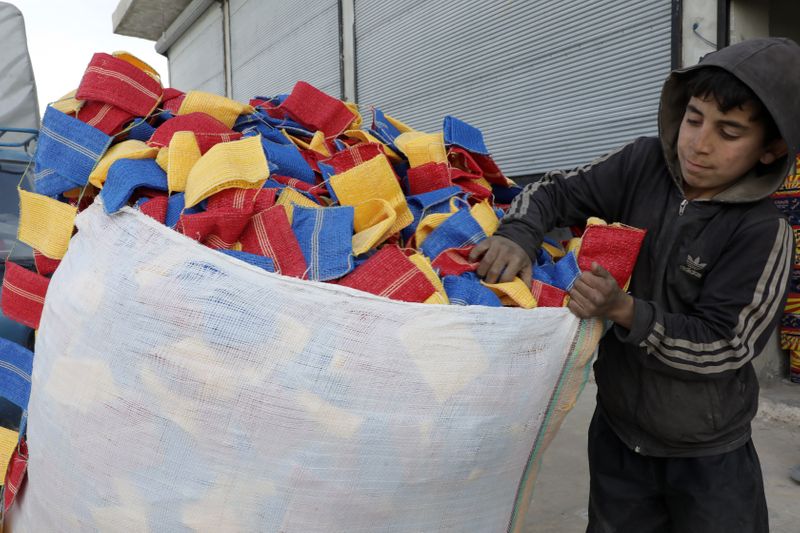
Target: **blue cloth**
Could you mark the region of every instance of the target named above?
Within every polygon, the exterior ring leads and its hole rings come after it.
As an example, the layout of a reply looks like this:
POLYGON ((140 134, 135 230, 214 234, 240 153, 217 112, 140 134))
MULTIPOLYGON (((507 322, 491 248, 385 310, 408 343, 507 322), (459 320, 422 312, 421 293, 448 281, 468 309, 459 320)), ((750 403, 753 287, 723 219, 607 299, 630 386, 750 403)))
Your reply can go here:
POLYGON ((446 293, 452 305, 481 305, 493 307, 502 307, 502 304, 498 296, 487 287, 481 284, 479 279, 474 272, 467 272, 457 276, 445 276, 442 281, 446 293))
MULTIPOLYGON (((270 171, 272 173, 297 179, 312 185, 316 184, 316 177, 314 171, 302 156, 300 150, 287 138, 280 131, 272 129, 262 123, 257 129, 262 135, 261 140, 270 171)), ((250 136, 255 134, 255 130, 249 130, 243 135, 250 136)))
POLYGON ((344 151, 348 149, 349 147, 347 144, 340 140, 341 139, 336 138, 335 140, 334 138, 334 144, 336 148, 337 151, 344 151))
POLYGON ((155 128, 148 123, 145 119, 141 118, 134 119, 132 128, 128 131, 128 139, 139 140, 145 142, 150 139, 155 131, 155 128))
POLYGON ((55 197, 68 190, 75 188, 76 184, 60 175, 53 168, 40 170, 37 168, 34 173, 34 191, 45 196, 55 197))
POLYGON ((429 234, 420 247, 421 251, 433 261, 442 252, 450 248, 459 248, 477 243, 487 237, 483 229, 467 208, 463 208, 453 214, 429 234))
POLYGON ((167 175, 153 159, 121 159, 114 162, 109 168, 107 178, 100 194, 103 200, 104 208, 107 214, 114 213, 127 203, 130 197, 137 188, 144 187, 164 191, 168 190, 167 175))
POLYGON ((182 213, 187 215, 202 212, 202 203, 184 210, 185 204, 185 195, 182 191, 181 193, 174 193, 169 197, 167 207, 167 213, 165 221, 165 226, 172 228, 176 226, 182 213))
POLYGON ((35 159, 36 167, 43 171, 50 169, 58 169, 58 174, 74 183, 74 187, 82 187, 87 184, 90 173, 111 143, 111 137, 99 130, 48 105, 41 125, 35 159))
POLYGON ((394 151, 399 152, 399 151, 394 143, 394 141, 402 132, 387 120, 386 121, 385 114, 379 109, 374 107, 373 116, 373 125, 369 132, 379 139, 385 144, 389 145, 394 151))
POLYGON ((534 265, 533 272, 533 279, 549 284, 565 291, 569 291, 581 273, 577 261, 575 254, 571 251, 558 261, 554 263, 553 262, 534 265))
POLYGON ((0 337, 0 395, 24 410, 27 408, 31 387, 31 374, 34 354, 29 350, 7 339, 0 337))
POLYGON ((444 142, 447 145, 455 145, 477 154, 488 155, 489 151, 485 144, 482 132, 477 128, 453 116, 446 115, 443 122, 444 142))
POLYGON ((317 165, 322 175, 323 182, 327 190, 332 201, 337 204, 339 203, 338 197, 337 197, 334 189, 331 184, 330 180, 335 174, 335 170, 333 166, 329 164, 321 162, 318 162, 317 165))
POLYGON ((352 244, 354 209, 350 206, 319 208, 308 208, 295 205, 293 211, 292 228, 297 238, 309 269, 308 278, 312 280, 323 281, 339 278, 351 271, 354 267, 352 244))
POLYGON ((274 261, 270 258, 259 255, 241 251, 222 249, 221 252, 225 254, 253 265, 270 272, 275 272, 274 261))
POLYGON ((492 194, 493 194, 495 203, 504 204, 510 204, 514 199, 522 190, 522 188, 518 186, 507 187, 493 184, 492 187, 492 194))
POLYGON ((461 194, 462 190, 456 186, 425 192, 419 195, 409 196, 406 198, 407 204, 414 218, 411 224, 402 230, 401 234, 404 240, 409 240, 414 234, 421 219, 428 214, 441 213, 446 213, 450 212, 450 199, 461 194))
POLYGON ((256 125, 264 125, 278 130, 284 129, 289 133, 309 137, 313 136, 313 132, 310 132, 297 122, 287 117, 281 118, 274 118, 257 106, 255 114, 240 116, 234 126, 234 131, 242 131, 247 128, 256 125))

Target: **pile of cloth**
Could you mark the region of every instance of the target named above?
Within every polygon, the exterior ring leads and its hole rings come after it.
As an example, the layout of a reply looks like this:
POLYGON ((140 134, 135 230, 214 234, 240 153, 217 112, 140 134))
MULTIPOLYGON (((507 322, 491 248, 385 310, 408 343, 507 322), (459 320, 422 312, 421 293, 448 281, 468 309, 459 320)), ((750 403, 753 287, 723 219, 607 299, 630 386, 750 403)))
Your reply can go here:
POLYGON ((537 258, 533 279, 487 285, 474 273, 479 265, 468 257, 474 245, 494 233, 508 204, 522 189, 504 175, 491 156, 480 130, 452 116, 445 116, 440 133, 419 132, 375 108, 370 128, 364 129, 357 105, 333 98, 301 80, 288 95, 253 98, 247 105, 216 94, 163 88, 158 73, 130 53, 95 53, 77 89, 46 108, 35 160, 35 192, 21 191, 20 239, 35 249, 36 273, 11 264, 3 287, 20 289, 3 298, 4 312, 36 329, 49 278, 68 248, 76 214, 98 197, 109 215, 130 205, 192 239, 235 258, 278 274, 343 285, 401 301, 440 304, 535 307, 567 305, 567 293, 579 274, 596 260, 602 264, 617 262, 622 252, 626 262, 617 276, 621 286, 627 283, 643 232, 617 225, 597 225, 599 244, 581 248, 579 239, 569 243, 547 242, 537 258))
POLYGON ((781 348, 789 352, 790 362, 790 380, 800 384, 800 252, 800 197, 800 154, 796 155, 795 171, 788 176, 784 184, 773 196, 773 200, 777 208, 788 218, 793 230, 796 246, 794 267, 790 279, 790 291, 781 321, 780 332, 781 348))

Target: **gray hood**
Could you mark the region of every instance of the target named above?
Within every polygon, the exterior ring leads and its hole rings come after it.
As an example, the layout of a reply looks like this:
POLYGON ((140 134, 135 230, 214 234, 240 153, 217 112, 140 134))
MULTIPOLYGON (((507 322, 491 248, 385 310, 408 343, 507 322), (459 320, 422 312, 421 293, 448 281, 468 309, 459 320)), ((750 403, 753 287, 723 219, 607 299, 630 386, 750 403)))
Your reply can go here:
POLYGON ((673 71, 667 79, 662 90, 659 113, 659 130, 662 146, 669 169, 678 186, 682 189, 682 178, 677 156, 677 141, 679 129, 689 97, 686 91, 687 73, 706 67, 713 66, 722 68, 734 75, 751 89, 759 98, 772 116, 788 147, 787 156, 760 170, 758 174, 754 171, 718 195, 712 200, 736 203, 751 202, 767 197, 779 188, 793 168, 795 155, 800 152, 800 84, 797 77, 800 72, 800 46, 790 39, 782 38, 765 38, 749 40, 706 55, 699 64, 683 69, 673 71))

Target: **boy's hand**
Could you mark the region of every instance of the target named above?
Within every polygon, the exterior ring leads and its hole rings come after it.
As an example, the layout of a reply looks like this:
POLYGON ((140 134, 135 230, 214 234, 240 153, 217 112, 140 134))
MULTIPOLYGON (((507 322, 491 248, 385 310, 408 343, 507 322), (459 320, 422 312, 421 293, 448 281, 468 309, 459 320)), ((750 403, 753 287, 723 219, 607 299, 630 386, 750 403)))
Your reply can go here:
POLYGON ((532 262, 523 248, 511 240, 500 236, 492 236, 478 243, 469 255, 469 261, 474 262, 482 258, 476 274, 488 283, 507 282, 513 281, 518 276, 530 287, 532 274, 532 262))
POLYGON ((629 330, 633 322, 633 298, 622 290, 609 272, 597 263, 593 263, 591 271, 583 272, 569 292, 570 300, 568 307, 574 314, 580 318, 600 317, 609 319, 629 330))

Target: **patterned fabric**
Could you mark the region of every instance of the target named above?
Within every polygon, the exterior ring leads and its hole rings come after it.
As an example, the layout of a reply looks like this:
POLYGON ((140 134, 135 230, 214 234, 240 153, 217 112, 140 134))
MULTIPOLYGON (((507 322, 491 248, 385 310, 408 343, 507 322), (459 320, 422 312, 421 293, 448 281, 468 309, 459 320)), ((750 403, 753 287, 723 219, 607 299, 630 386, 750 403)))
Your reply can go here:
POLYGON ((342 277, 354 268, 352 243, 354 212, 352 207, 346 206, 321 209, 295 206, 292 222, 292 229, 296 236, 308 267, 308 278, 317 281, 325 281, 342 277))
POLYGON ((11 506, 14 502, 17 494, 21 487, 26 475, 28 459, 28 452, 25 438, 21 439, 10 460, 6 471, 4 497, 4 511, 8 511, 11 506))
POLYGON ((307 83, 301 81, 296 83, 291 93, 280 106, 295 120, 314 131, 323 131, 326 137, 335 137, 349 127, 357 117, 343 102, 326 94, 307 83))
POLYGON ((531 291, 537 302, 537 307, 562 307, 567 305, 568 300, 568 296, 567 292, 563 290, 538 280, 534 279, 532 283, 531 291))
POLYGON ((485 231, 474 217, 469 209, 464 208, 456 212, 430 233, 428 237, 420 244, 420 248, 425 255, 434 261, 440 253, 450 248, 459 248, 477 243, 486 238, 485 231))
POLYGON ((452 186, 450 171, 450 167, 444 163, 435 163, 431 162, 416 167, 410 168, 408 172, 409 192, 410 195, 418 195, 432 191, 448 188, 452 186))
POLYGON ((190 171, 201 157, 201 152, 194 133, 190 131, 178 131, 172 136, 168 148, 162 148, 160 152, 168 154, 167 170, 168 190, 171 192, 184 192, 190 171))
POLYGON ((84 74, 76 94, 77 99, 103 102, 126 111, 133 116, 147 116, 153 111, 161 98, 163 91, 160 83, 141 69, 122 59, 116 58, 108 54, 96 53, 92 58, 84 74))
POLYGON ((224 249, 220 251, 225 254, 270 272, 276 272, 274 261, 271 258, 256 254, 240 251, 224 249))
POLYGON ((245 114, 250 114, 255 111, 252 106, 240 103, 226 97, 197 90, 186 93, 182 100, 176 115, 184 115, 196 112, 201 112, 211 116, 217 119, 227 127, 232 128, 240 115, 245 114))
POLYGON ((443 124, 444 142, 447 145, 455 145, 474 153, 488 155, 489 151, 486 145, 481 131, 473 126, 452 116, 449 115, 444 118, 443 124))
POLYGON ((447 154, 442 133, 427 133, 412 131, 400 134, 394 141, 395 146, 407 157, 411 168, 424 165, 430 163, 447 163, 447 154))
POLYGON ((176 227, 179 232, 214 249, 231 249, 250 222, 252 212, 230 208, 218 208, 213 210, 194 214, 182 215, 176 227))
POLYGON ((41 125, 35 159, 36 165, 40 172, 52 168, 60 175, 70 180, 77 186, 82 186, 86 184, 92 170, 106 151, 111 141, 110 137, 101 131, 86 124, 79 120, 64 114, 50 106, 46 111, 41 125))
POLYGON ((396 246, 384 246, 352 272, 343 277, 337 284, 357 289, 392 299, 409 302, 424 302, 437 291, 423 272, 396 246))
POLYGON ((243 134, 232 130, 216 119, 204 113, 197 112, 176 116, 166 121, 155 129, 148 141, 148 145, 161 148, 169 146, 172 136, 179 131, 189 131, 194 132, 201 154, 204 154, 218 143, 226 143, 240 139, 243 134))
POLYGON ((126 204, 135 190, 144 187, 162 191, 166 191, 168 187, 166 174, 153 159, 119 159, 113 163, 109 169, 106 181, 100 194, 106 212, 110 214, 116 212, 126 204))
POLYGON ((293 231, 283 205, 277 205, 253 216, 241 236, 242 251, 265 256, 271 258, 274 263, 275 271, 286 276, 306 278, 307 264, 299 243, 293 231))
MULTIPOLYGON (((23 410, 27 410, 31 387, 31 377, 33 361, 33 352, 9 340, 0 337, 0 395, 23 410)), ((5 282, 4 284, 3 304, 5 313, 5 282)), ((20 270, 22 267, 9 263, 20 270)))
POLYGON ((533 279, 560 289, 563 291, 569 291, 577 280, 581 273, 574 252, 569 252, 562 258, 556 262, 549 261, 534 265, 533 272, 533 279))
POLYGON ((259 137, 250 137, 235 141, 227 142, 215 145, 197 161, 190 171, 186 184, 186 191, 185 203, 187 207, 192 207, 207 197, 227 188, 260 188, 269 176, 269 172, 266 160, 259 137))
POLYGON ((76 207, 39 194, 19 190, 20 204, 20 217, 18 231, 18 239, 49 258, 54 259, 61 259, 66 252, 74 227, 74 222, 77 211, 76 207))
POLYGON ((612 275, 623 290, 627 288, 646 230, 619 225, 588 225, 582 237, 580 249, 578 256, 578 264, 581 270, 591 270, 592 263, 596 262, 602 266, 612 275))
POLYGON ((536 307, 537 303, 526 283, 517 277, 510 282, 500 282, 491 284, 482 281, 481 283, 490 289, 499 297, 503 305, 520 307, 526 309, 530 309, 536 307))
POLYGON ((33 329, 38 329, 48 285, 49 279, 37 273, 31 271, 10 261, 6 261, 2 287, 2 310, 4 315, 10 319, 25 325, 33 329))
POLYGON ((444 287, 450 302, 453 305, 481 305, 491 307, 502 307, 502 303, 499 297, 489 288, 483 285, 475 273, 471 272, 466 272, 458 276, 445 276, 442 281, 444 287))
POLYGON ((475 272, 479 266, 481 262, 469 262, 469 256, 475 245, 473 245, 463 247, 447 249, 440 253, 432 262, 433 267, 438 270, 441 276, 458 276, 466 272, 475 272))
POLYGON ((76 113, 76 118, 97 129, 108 135, 116 135, 122 130, 124 125, 132 120, 135 116, 129 112, 107 103, 96 101, 87 101, 76 113))
POLYGON ((112 164, 118 160, 123 159, 152 159, 156 157, 158 150, 149 146, 143 142, 138 140, 130 139, 121 142, 110 147, 96 165, 89 175, 89 182, 96 187, 102 188, 107 178, 108 172, 112 164))
POLYGON ((169 198, 166 196, 154 197, 156 198, 144 199, 139 205, 140 211, 145 214, 156 220, 161 224, 165 224, 166 220, 169 202, 169 198))
POLYGON ((50 259, 37 250, 33 251, 34 262, 37 272, 41 275, 48 276, 55 271, 60 263, 60 260, 50 259))

